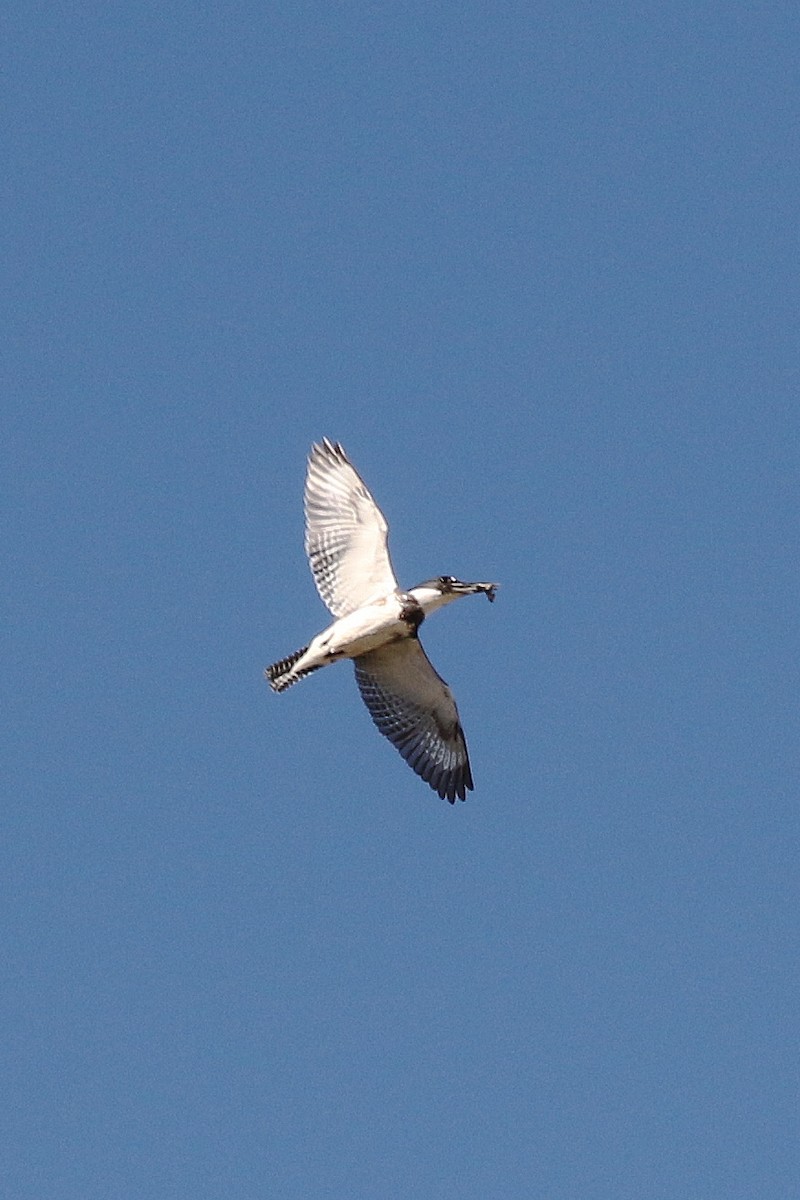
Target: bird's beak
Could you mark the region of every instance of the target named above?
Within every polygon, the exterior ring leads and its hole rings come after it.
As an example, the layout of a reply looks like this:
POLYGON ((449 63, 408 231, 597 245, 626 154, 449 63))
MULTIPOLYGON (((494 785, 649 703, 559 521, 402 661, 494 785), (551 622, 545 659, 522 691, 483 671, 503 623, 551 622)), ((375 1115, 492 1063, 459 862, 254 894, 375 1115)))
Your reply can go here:
POLYGON ((477 582, 471 583, 458 583, 453 589, 465 595, 484 593, 490 602, 494 602, 496 591, 499 585, 495 583, 477 582))

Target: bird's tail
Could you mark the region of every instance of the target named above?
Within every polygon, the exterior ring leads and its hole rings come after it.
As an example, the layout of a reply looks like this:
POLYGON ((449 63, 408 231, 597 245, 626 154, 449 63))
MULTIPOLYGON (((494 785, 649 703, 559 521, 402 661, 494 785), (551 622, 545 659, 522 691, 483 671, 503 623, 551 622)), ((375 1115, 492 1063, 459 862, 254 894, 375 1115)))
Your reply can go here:
POLYGON ((318 669, 324 664, 320 663, 294 671, 295 664, 307 653, 308 645, 287 657, 267 667, 264 674, 274 692, 282 692, 300 679, 318 669))

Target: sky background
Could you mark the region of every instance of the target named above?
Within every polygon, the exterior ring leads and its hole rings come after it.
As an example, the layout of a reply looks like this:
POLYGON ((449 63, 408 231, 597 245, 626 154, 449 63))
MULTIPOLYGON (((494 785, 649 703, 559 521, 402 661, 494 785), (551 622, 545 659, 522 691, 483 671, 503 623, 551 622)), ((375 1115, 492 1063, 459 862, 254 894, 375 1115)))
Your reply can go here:
POLYGON ((14 3, 4 9, 2 612, 4 629, 0 878, 0 1192, 15 1200, 226 1200, 435 1197, 439 1200, 792 1200, 800 1190, 800 964, 798 861, 798 591, 800 15, 797 5, 470 3, 14 3), (391 522, 393 562, 407 587, 438 572, 502 583, 496 605, 466 600, 425 623, 422 642, 458 698, 477 786, 464 805, 441 802, 374 730, 345 663, 275 697, 261 673, 328 623, 302 553, 302 488, 309 445, 324 435, 342 442, 391 522))

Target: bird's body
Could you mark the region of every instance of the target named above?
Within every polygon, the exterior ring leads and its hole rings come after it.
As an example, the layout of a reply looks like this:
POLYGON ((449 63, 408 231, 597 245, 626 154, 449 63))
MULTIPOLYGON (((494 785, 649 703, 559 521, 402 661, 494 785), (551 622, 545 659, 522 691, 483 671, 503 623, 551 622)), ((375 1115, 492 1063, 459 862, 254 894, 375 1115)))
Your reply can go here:
MULTIPOLYGON (((332 623, 328 628, 317 634, 293 666, 292 673, 298 675, 306 674, 339 658, 355 658, 391 642, 410 636, 410 627, 408 621, 403 619, 403 612, 408 610, 396 593, 381 600, 358 609, 332 623)), ((283 690, 296 680, 288 675, 273 681, 275 691, 283 690)))
POLYGON ((451 691, 428 661, 417 637, 420 624, 429 613, 463 595, 483 593, 493 601, 497 584, 462 582, 444 575, 405 592, 399 589, 388 554, 386 521, 340 445, 326 440, 312 447, 305 490, 306 549, 317 588, 336 620, 301 650, 267 668, 266 675, 274 691, 281 692, 306 675, 341 658, 354 659, 358 687, 377 727, 390 739, 413 769, 441 795, 452 802, 473 787, 466 745, 451 691))

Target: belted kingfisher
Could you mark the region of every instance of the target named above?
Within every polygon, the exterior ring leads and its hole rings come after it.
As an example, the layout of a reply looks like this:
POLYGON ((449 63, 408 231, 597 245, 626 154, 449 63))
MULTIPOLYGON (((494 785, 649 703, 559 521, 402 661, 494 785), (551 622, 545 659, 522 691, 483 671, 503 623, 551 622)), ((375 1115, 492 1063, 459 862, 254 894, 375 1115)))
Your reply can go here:
POLYGON ((428 614, 462 596, 483 593, 493 602, 498 584, 485 582, 465 583, 449 575, 431 579, 405 592, 399 588, 388 553, 386 520, 340 444, 326 440, 311 446, 305 488, 305 548, 318 592, 336 620, 304 648, 266 668, 265 674, 273 691, 281 692, 310 673, 341 658, 353 658, 357 685, 376 727, 392 742, 415 772, 450 804, 474 787, 466 744, 453 695, 428 659, 418 639, 418 628, 428 614))

